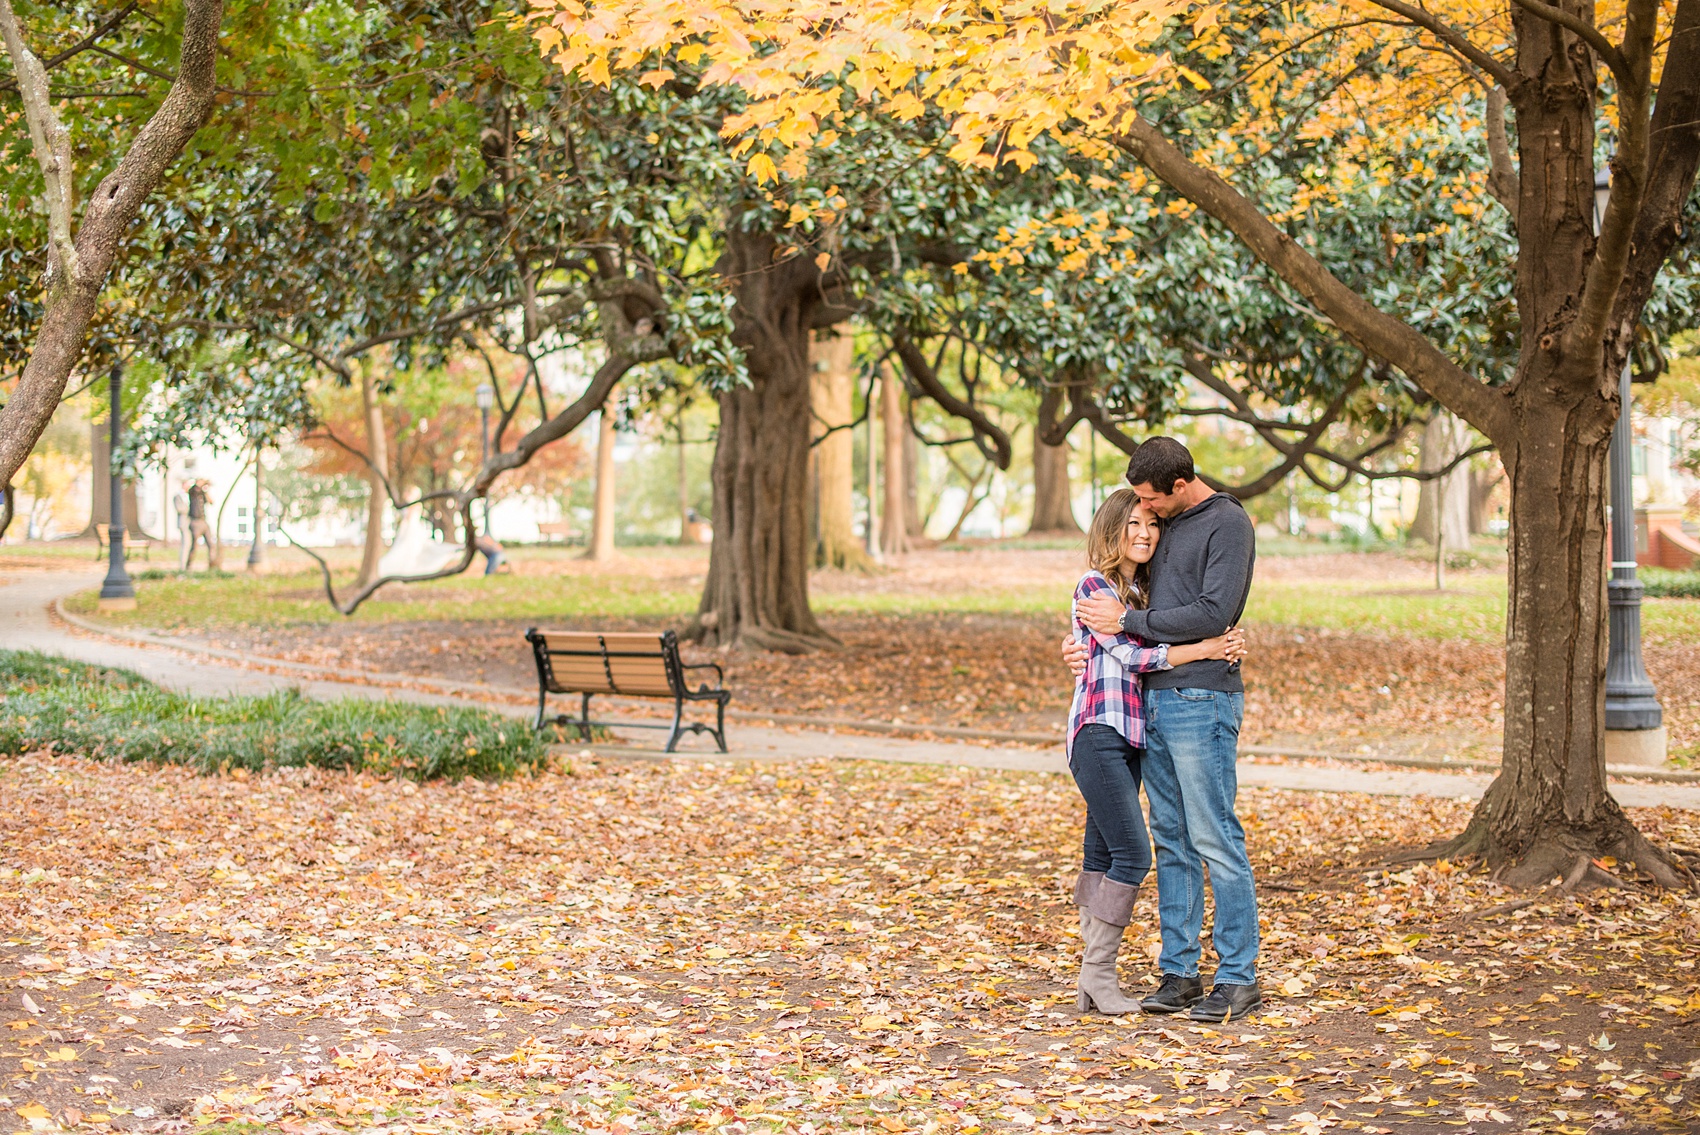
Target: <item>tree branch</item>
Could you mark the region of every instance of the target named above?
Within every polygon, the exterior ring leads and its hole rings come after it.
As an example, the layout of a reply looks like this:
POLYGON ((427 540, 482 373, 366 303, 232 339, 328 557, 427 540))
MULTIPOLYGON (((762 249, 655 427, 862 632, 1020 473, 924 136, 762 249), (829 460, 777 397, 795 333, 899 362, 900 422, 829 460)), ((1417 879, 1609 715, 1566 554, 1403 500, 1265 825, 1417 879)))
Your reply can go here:
MULTIPOLYGON (((137 0, 131 0, 99 25, 80 41, 42 62, 43 71, 51 71, 67 60, 89 49, 100 39, 120 25, 138 6, 137 0)), ((18 89, 18 79, 0 82, 0 93, 18 89)))
POLYGON ((1630 260, 1611 321, 1613 326, 1633 325, 1650 296, 1655 280, 1681 233, 1681 219, 1700 164, 1700 0, 1678 0, 1671 26, 1656 106, 1650 120, 1646 184, 1631 243, 1630 260))
POLYGON ((1549 22, 1573 32, 1591 47, 1617 78, 1620 84, 1633 84, 1635 80, 1632 69, 1624 55, 1591 21, 1540 0, 1513 0, 1519 7, 1549 22))
POLYGON ((1518 82, 1518 77, 1512 69, 1501 63, 1492 55, 1474 45, 1463 31, 1440 19, 1424 9, 1400 0, 1370 0, 1376 5, 1397 14, 1409 22, 1432 33, 1474 65, 1493 77, 1498 83, 1508 89, 1518 82))
MULTIPOLYGON (((1649 116, 1651 93, 1651 69, 1659 0, 1629 0, 1617 98, 1619 127, 1617 149, 1611 162, 1612 176, 1611 193, 1600 227, 1595 253, 1587 267, 1577 316, 1563 332, 1566 356, 1598 352, 1602 363, 1609 323, 1630 261, 1632 240, 1641 208, 1648 174, 1649 116)), ((1590 377, 1595 381, 1610 367, 1596 367, 1590 377)), ((1534 0, 1517 0, 1525 7, 1534 0)))
POLYGON ((13 66, 36 161, 44 181, 44 200, 47 209, 49 261, 45 280, 50 304, 55 294, 73 286, 79 277, 79 257, 72 230, 74 207, 74 171, 69 133, 59 118, 50 97, 46 68, 25 42, 10 0, 0 0, 0 33, 13 66))
POLYGON ((1520 192, 1519 175, 1511 153, 1505 122, 1508 101, 1505 88, 1493 84, 1486 89, 1486 130, 1490 167, 1488 186, 1490 192, 1508 212, 1514 225, 1517 221, 1520 192))
POLYGON ((85 349, 88 331, 120 241, 142 205, 212 109, 215 92, 218 34, 223 12, 223 0, 185 0, 177 74, 164 100, 141 128, 113 170, 95 188, 74 237, 70 236, 74 178, 68 139, 49 102, 45 70, 23 42, 10 1, 0 0, 0 32, 13 63, 45 183, 50 217, 50 253, 44 310, 28 359, 10 400, 0 412, 0 483, 7 483, 26 459, 58 405, 69 376, 85 349))
POLYGON ((1191 161, 1146 119, 1136 115, 1116 143, 1150 169, 1155 175, 1235 233, 1254 255, 1300 292, 1363 350, 1398 367, 1429 393, 1492 439, 1506 438, 1512 425, 1503 396, 1464 371, 1415 328, 1375 307, 1340 280, 1276 226, 1251 201, 1215 173, 1191 161))
POLYGON ((980 439, 988 439, 993 450, 985 454, 1001 469, 1008 469, 1012 458, 1012 446, 1008 435, 971 402, 959 398, 946 387, 923 354, 906 333, 900 331, 893 334, 893 345, 906 371, 920 389, 946 411, 967 421, 974 430, 977 444, 985 445, 980 439))

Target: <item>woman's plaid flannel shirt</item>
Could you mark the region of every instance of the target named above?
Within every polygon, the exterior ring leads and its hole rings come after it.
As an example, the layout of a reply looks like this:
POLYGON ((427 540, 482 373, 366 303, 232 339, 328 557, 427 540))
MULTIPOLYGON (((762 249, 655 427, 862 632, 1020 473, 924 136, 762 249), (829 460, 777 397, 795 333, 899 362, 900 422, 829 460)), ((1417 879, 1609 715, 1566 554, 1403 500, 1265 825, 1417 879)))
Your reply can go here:
POLYGON ((1078 605, 1084 599, 1100 593, 1120 598, 1104 574, 1090 570, 1075 588, 1071 612, 1075 640, 1087 645, 1089 652, 1085 671, 1077 682, 1069 719, 1066 750, 1071 760, 1075 737, 1084 725, 1095 723, 1112 726, 1136 748, 1143 747, 1144 728, 1140 673, 1169 669, 1168 643, 1149 647, 1125 633, 1106 635, 1090 630, 1079 620, 1078 605))

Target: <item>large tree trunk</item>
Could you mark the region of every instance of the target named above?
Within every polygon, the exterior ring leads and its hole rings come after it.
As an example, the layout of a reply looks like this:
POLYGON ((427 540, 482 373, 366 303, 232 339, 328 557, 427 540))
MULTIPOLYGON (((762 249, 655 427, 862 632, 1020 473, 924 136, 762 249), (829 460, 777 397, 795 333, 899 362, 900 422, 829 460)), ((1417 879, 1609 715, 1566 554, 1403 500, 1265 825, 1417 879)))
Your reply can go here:
POLYGON ((901 386, 889 366, 880 377, 880 410, 883 444, 883 522, 880 533, 880 548, 885 555, 902 555, 910 550, 906 508, 904 438, 907 431, 901 398, 901 386))
POLYGON ((598 562, 610 562, 615 556, 614 534, 615 530, 616 488, 614 457, 616 434, 612 397, 604 404, 599 419, 592 531, 586 558, 598 562))
POLYGON ((1056 445, 1046 444, 1046 438, 1058 427, 1066 390, 1060 385, 1047 388, 1041 398, 1033 445, 1033 468, 1034 502, 1029 534, 1081 534, 1081 529, 1073 513, 1068 471, 1068 445, 1065 437, 1056 445))
MULTIPOLYGON (((94 536, 95 524, 106 525, 111 523, 110 482, 111 475, 110 462, 110 422, 90 423, 90 434, 93 477, 90 521, 84 531, 84 535, 94 536)), ((126 531, 129 538, 151 540, 158 539, 142 530, 139 521, 140 513, 135 481, 126 478, 123 489, 123 508, 126 531)))
POLYGON ((719 271, 734 282, 736 337, 745 354, 750 385, 736 387, 719 397, 720 422, 713 468, 715 538, 698 618, 686 633, 708 645, 746 645, 799 653, 836 643, 819 625, 809 608, 807 501, 811 390, 810 331, 833 322, 823 300, 820 273, 808 256, 776 259, 777 244, 770 235, 730 226, 719 271))
MULTIPOLYGON (((1602 337, 1571 334, 1600 292, 1584 285, 1606 255, 1607 240, 1595 237, 1589 218, 1594 179, 1595 61, 1568 32, 1514 5, 1520 85, 1514 92, 1520 160, 1518 314, 1524 333, 1517 376, 1508 393, 1509 424, 1495 439, 1510 482, 1511 532, 1503 764, 1463 834, 1435 850, 1446 854, 1479 853, 1513 885, 1533 886, 1562 877, 1569 886, 1603 877, 1595 861, 1605 855, 1638 865, 1667 887, 1692 881, 1637 831, 1607 791, 1604 761, 1604 691, 1609 632, 1606 611, 1608 452, 1618 406, 1618 378, 1632 342, 1634 318, 1607 322, 1602 337)), ((1630 105, 1631 121, 1645 110, 1630 105)), ((1637 180, 1649 171, 1631 167, 1637 180)))
MULTIPOLYGON (((1412 526, 1412 536, 1432 545, 1439 539, 1442 552, 1468 551, 1470 546, 1471 486, 1468 468, 1458 466, 1445 476, 1421 482, 1418 510, 1412 526)), ((1468 448, 1468 432, 1465 424, 1449 412, 1439 411, 1424 428, 1419 453, 1419 468, 1426 473, 1444 469, 1468 448)))
POLYGON ((853 434, 848 427, 826 434, 828 427, 846 426, 853 418, 853 339, 834 328, 817 333, 810 344, 813 416, 811 436, 816 439, 811 453, 815 490, 814 562, 817 566, 868 570, 873 562, 854 534, 853 434))
POLYGON ((367 437, 367 463, 366 476, 369 486, 368 503, 361 564, 355 585, 357 590, 369 586, 378 576, 378 570, 384 551, 383 533, 389 494, 385 479, 389 469, 387 434, 376 384, 375 367, 369 364, 361 364, 360 369, 362 405, 367 437))
POLYGON ((1636 830, 1607 791, 1603 753, 1605 675, 1608 645, 1605 588, 1609 528, 1604 515, 1608 489, 1609 415, 1598 405, 1567 405, 1526 385, 1518 402, 1527 440, 1505 460, 1511 488, 1511 530, 1503 766, 1463 834, 1435 850, 1448 855, 1479 854, 1512 885, 1534 886, 1564 876, 1573 883, 1596 873, 1591 860, 1608 855, 1639 864, 1666 885, 1681 885, 1682 879, 1636 830), (1581 436, 1567 426, 1580 420, 1593 423, 1581 436))

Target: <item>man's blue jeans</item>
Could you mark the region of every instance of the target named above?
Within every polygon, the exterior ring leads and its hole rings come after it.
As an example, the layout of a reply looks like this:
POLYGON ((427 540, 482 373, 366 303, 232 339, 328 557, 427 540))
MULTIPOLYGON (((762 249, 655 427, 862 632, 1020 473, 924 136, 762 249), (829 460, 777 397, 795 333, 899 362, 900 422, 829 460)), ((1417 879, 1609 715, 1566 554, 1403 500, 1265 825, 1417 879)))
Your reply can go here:
POLYGON ((1184 688, 1146 690, 1143 695, 1147 745, 1142 768, 1155 844, 1162 947, 1159 962, 1161 973, 1192 977, 1199 974, 1204 893, 1204 865, 1208 863, 1215 906, 1213 945, 1218 957, 1216 983, 1241 985, 1255 982, 1259 937, 1257 902, 1243 829, 1235 814, 1237 741, 1243 716, 1243 694, 1184 688))

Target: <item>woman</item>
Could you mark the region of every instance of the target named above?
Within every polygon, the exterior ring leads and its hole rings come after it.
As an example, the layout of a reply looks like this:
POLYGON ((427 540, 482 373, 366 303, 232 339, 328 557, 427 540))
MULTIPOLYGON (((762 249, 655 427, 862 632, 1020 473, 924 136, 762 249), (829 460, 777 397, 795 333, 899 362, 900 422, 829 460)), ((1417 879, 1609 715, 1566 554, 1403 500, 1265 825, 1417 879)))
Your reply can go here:
POLYGON ((1078 678, 1069 720, 1067 748, 1070 769, 1087 804, 1082 868, 1075 885, 1075 903, 1080 909, 1084 951, 1078 986, 1077 1008, 1115 1015, 1137 1010, 1138 1002, 1122 994, 1116 975, 1116 957, 1141 884, 1152 865, 1150 842, 1139 800, 1143 716, 1139 674, 1205 659, 1236 659, 1244 654, 1243 633, 1235 629, 1220 637, 1186 645, 1145 644, 1125 634, 1103 635, 1092 631, 1078 620, 1078 602, 1098 592, 1111 591, 1126 607, 1143 607, 1147 602, 1149 564, 1161 535, 1156 517, 1129 488, 1109 495, 1091 522, 1087 543, 1089 569, 1074 591, 1073 634, 1089 651, 1085 672, 1078 678))

